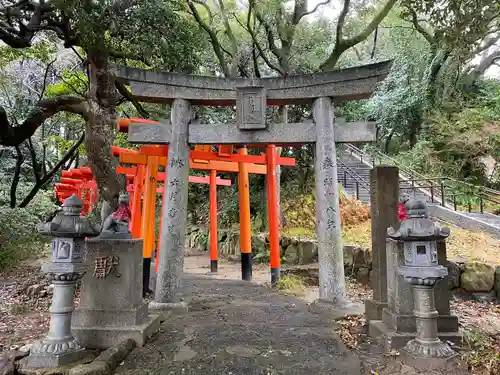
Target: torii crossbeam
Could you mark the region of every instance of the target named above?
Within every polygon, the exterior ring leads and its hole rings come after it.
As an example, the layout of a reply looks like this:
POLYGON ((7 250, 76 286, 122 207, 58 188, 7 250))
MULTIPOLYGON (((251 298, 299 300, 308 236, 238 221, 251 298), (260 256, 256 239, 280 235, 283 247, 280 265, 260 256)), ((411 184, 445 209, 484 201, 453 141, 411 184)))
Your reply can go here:
MULTIPOLYGON (((170 123, 129 125, 129 140, 134 143, 169 144, 167 188, 169 198, 164 211, 172 212, 174 220, 163 234, 159 278, 161 284, 156 290, 153 307, 163 309, 179 302, 178 290, 183 272, 183 253, 185 237, 187 191, 184 185, 189 170, 189 144, 282 144, 315 143, 316 208, 319 269, 319 302, 328 302, 330 306, 343 310, 352 305, 347 299, 344 274, 336 158, 336 142, 370 142, 375 140, 374 124, 334 124, 333 103, 369 97, 375 89, 377 83, 383 80, 389 72, 392 63, 387 61, 352 68, 320 73, 273 78, 251 79, 231 79, 156 72, 132 68, 117 67, 117 78, 131 87, 132 94, 137 100, 158 103, 172 103, 170 123), (266 105, 312 104, 313 120, 295 124, 272 124, 266 122, 266 105), (192 121, 192 104, 236 106, 236 122, 232 124, 198 124, 192 121)), ((271 266, 271 283, 275 286, 280 274, 280 269, 271 266)), ((273 169, 273 162, 271 157, 266 166, 273 169)))

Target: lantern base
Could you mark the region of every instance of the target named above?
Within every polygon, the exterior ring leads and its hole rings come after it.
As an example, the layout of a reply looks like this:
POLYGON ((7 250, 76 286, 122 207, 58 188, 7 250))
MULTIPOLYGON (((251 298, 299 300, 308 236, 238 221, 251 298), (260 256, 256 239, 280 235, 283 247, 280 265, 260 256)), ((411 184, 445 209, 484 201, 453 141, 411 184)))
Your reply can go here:
POLYGON ((455 364, 459 356, 446 344, 439 340, 433 342, 425 343, 421 342, 419 339, 415 339, 408 342, 406 346, 400 351, 401 361, 407 365, 424 370, 428 370, 441 369, 451 365, 455 364))
POLYGON ((83 348, 79 348, 74 350, 69 350, 65 352, 56 354, 50 353, 32 353, 21 361, 21 366, 27 368, 55 368, 63 366, 77 362, 89 356, 89 352, 83 348))
MULTIPOLYGON (((410 341, 416 337, 415 331, 409 332, 397 331, 387 325, 382 321, 379 320, 369 321, 369 335, 381 344, 385 350, 389 351, 393 349, 401 349, 410 341)), ((448 332, 439 330, 438 333, 440 339, 445 342, 450 342, 456 345, 461 345, 463 338, 461 332, 453 331, 448 332)), ((439 317, 438 319, 438 325, 439 323, 439 317)))

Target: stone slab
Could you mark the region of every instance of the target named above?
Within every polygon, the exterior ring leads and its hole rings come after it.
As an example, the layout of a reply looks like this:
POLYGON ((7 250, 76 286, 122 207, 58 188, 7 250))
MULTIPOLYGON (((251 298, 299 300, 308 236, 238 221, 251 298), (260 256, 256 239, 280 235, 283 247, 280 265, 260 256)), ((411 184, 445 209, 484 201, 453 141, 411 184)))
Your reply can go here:
MULTIPOLYGON (((411 315, 405 315, 397 314, 392 312, 385 308, 382 313, 382 320, 387 327, 391 330, 398 332, 416 332, 416 323, 415 316, 411 315)), ((438 332, 456 332, 458 335, 458 317, 451 315, 439 315, 437 320, 438 328, 438 332)))
POLYGON ((142 239, 105 240, 93 239, 87 241, 85 265, 90 268, 82 280, 79 309, 86 309, 93 310, 98 309, 114 311, 122 309, 127 310, 136 308, 137 309, 143 305, 142 296, 142 270, 143 266, 142 249, 142 239), (105 258, 109 263, 112 256, 117 263, 105 278, 97 278, 96 273, 96 260, 105 258))
POLYGON ((309 311, 317 314, 319 313, 329 317, 334 320, 338 320, 346 318, 352 316, 359 316, 363 315, 364 311, 362 305, 357 303, 348 303, 341 305, 337 305, 327 302, 329 301, 316 300, 309 305, 309 311))
POLYGON ((134 326, 111 326, 103 327, 99 326, 89 327, 72 327, 72 333, 81 345, 87 348, 96 349, 106 349, 123 341, 129 339, 134 340, 138 346, 142 346, 146 343, 147 339, 153 335, 159 329, 160 323, 160 316, 156 315, 150 315, 147 322, 143 324, 134 326))
POLYGON ((360 357, 347 349, 333 329, 331 320, 323 314, 314 314, 308 311, 307 302, 300 298, 283 295, 265 286, 239 280, 219 279, 212 276, 191 273, 188 266, 182 285, 182 293, 189 302, 189 312, 172 314, 150 344, 132 351, 121 366, 115 370, 118 375, 129 375, 141 370, 149 374, 215 375, 224 374, 296 374, 361 375, 360 357))
POLYGON ((139 101, 162 103, 170 103, 177 98, 182 98, 190 101, 194 104, 219 105, 234 105, 236 101, 236 87, 253 86, 266 88, 267 105, 274 105, 298 103, 309 103, 317 97, 332 97, 335 102, 367 98, 373 93, 378 82, 382 81, 388 74, 392 64, 391 60, 381 62, 327 72, 247 80, 242 78, 222 78, 214 77, 162 72, 120 66, 116 68, 117 77, 123 82, 129 85, 132 93, 139 101))
MULTIPOLYGON (((253 144, 286 143, 295 144, 316 142, 315 124, 310 122, 302 123, 271 123, 266 130, 241 131, 236 124, 191 124, 189 128, 189 144, 253 144)), ((159 124, 133 124, 129 126, 128 139, 130 143, 145 144, 169 144, 171 140, 171 126, 169 122, 159 124)), ((375 141, 375 122, 361 122, 339 123, 334 124, 336 143, 355 143, 375 141)))
POLYGON ((144 303, 136 308, 115 310, 107 309, 96 309, 80 308, 73 312, 72 325, 75 326, 119 326, 126 325, 133 326, 139 324, 141 324, 147 320, 148 314, 148 305, 144 303))
POLYGON ((365 313, 366 319, 367 321, 376 320, 380 320, 382 317, 382 312, 385 308, 389 307, 388 306, 387 302, 382 302, 374 300, 365 300, 365 313))
MULTIPOLYGON (((303 123, 270 123, 266 130, 241 131, 236 124, 217 124, 213 125, 201 124, 190 125, 189 132, 189 143, 194 144, 270 144, 275 143, 284 144, 288 143, 292 144, 311 143, 316 143, 316 125, 312 122, 305 122, 303 123)), ((361 122, 341 123, 334 123, 335 139, 335 143, 350 143, 371 142, 375 141, 376 131, 374 122, 361 122)))
POLYGON ((435 205, 429 205, 429 217, 436 218, 448 222, 463 229, 486 233, 494 238, 500 240, 500 228, 497 227, 489 223, 476 218, 471 217, 464 213, 454 211, 446 207, 435 205))
POLYGON ((370 201, 372 244, 372 278, 373 300, 365 304, 366 309, 365 313, 368 321, 381 319, 383 308, 388 307, 387 282, 388 269, 387 264, 387 245, 386 241, 387 233, 387 228, 398 224, 399 180, 399 171, 397 167, 389 166, 376 166, 370 172, 370 201))
POLYGON ((151 143, 160 144, 169 144, 171 139, 171 130, 172 128, 170 122, 163 122, 160 124, 132 123, 128 126, 128 140, 130 143, 143 144, 151 143))
POLYGON ((18 374, 23 375, 68 375, 72 368, 74 368, 81 364, 87 364, 92 362, 96 358, 97 354, 95 351, 85 350, 85 356, 78 360, 62 366, 52 368, 42 367, 43 368, 29 367, 27 365, 27 357, 17 362, 18 366, 18 374))
POLYGON ((77 362, 89 356, 89 353, 84 349, 78 349, 80 350, 69 351, 63 354, 59 355, 53 355, 31 354, 25 358, 21 362, 21 366, 28 368, 55 368, 68 365, 69 364, 77 362))
MULTIPOLYGON (((369 335, 380 343, 387 352, 393 349, 402 349, 410 340, 415 339, 416 333, 406 332, 397 332, 388 328, 386 324, 379 320, 369 321, 369 335)), ((458 346, 462 344, 462 335, 458 332, 438 332, 438 335, 441 340, 445 342, 450 342, 458 346)))

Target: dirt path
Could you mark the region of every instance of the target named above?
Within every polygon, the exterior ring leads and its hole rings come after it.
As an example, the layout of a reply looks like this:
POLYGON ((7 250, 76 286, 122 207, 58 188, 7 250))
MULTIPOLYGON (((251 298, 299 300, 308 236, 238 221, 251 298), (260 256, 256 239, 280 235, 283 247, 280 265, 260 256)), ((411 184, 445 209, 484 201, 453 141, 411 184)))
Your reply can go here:
POLYGON ((188 257, 186 261, 186 275, 184 279, 182 292, 189 305, 189 312, 170 317, 163 325, 159 334, 144 347, 134 350, 119 369, 117 373, 142 374, 233 374, 300 375, 304 374, 353 375, 361 374, 361 363, 357 356, 348 351, 338 336, 334 333, 335 323, 325 315, 309 313, 306 300, 278 293, 263 285, 268 280, 267 271, 257 266, 253 277, 257 282, 252 283, 236 280, 240 275, 235 265, 222 263, 218 276, 205 275, 207 257, 188 257))

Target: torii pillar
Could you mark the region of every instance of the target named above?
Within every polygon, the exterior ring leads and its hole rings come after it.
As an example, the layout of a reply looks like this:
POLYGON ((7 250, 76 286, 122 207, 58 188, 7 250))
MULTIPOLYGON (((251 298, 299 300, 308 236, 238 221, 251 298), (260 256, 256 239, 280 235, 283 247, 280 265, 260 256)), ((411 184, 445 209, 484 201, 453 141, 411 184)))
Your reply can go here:
POLYGON ((166 202, 162 208, 162 228, 166 228, 162 233, 162 239, 160 243, 160 250, 159 263, 154 301, 150 303, 150 308, 161 310, 185 307, 185 303, 180 301, 179 291, 183 272, 184 260, 185 235, 187 220, 189 161, 188 129, 191 118, 191 104, 183 99, 175 99, 172 104, 171 115, 171 132, 168 155, 167 178, 164 195, 166 202))

